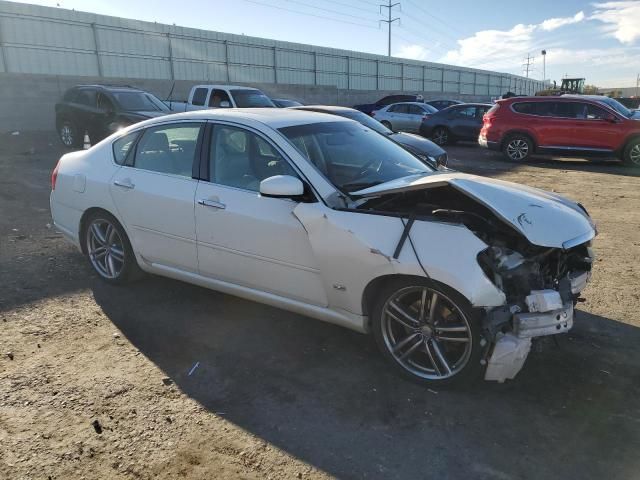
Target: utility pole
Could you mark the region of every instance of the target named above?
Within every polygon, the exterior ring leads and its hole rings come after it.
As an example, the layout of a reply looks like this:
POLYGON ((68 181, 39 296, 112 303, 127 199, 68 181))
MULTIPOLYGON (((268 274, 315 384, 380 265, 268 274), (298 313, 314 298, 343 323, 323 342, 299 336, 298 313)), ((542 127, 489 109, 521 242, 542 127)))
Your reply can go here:
POLYGON ((541 53, 543 57, 543 83, 546 82, 546 54, 547 54, 546 50, 542 49, 541 53))
POLYGON ((388 4, 379 4, 380 9, 380 13, 382 13, 382 9, 385 8, 387 9, 388 16, 387 20, 379 20, 382 22, 388 24, 388 56, 391 57, 391 31, 392 23, 401 19, 398 17, 392 19, 392 9, 397 6, 400 6, 400 2, 391 3, 392 0, 388 0, 388 4))
POLYGON ((636 97, 640 96, 639 95, 640 83, 640 72, 637 76, 636 85, 636 97))
POLYGON ((530 67, 532 66, 534 58, 529 55, 531 54, 527 54, 526 62, 524 64, 523 62, 523 67, 526 68, 526 78, 529 78, 530 67))

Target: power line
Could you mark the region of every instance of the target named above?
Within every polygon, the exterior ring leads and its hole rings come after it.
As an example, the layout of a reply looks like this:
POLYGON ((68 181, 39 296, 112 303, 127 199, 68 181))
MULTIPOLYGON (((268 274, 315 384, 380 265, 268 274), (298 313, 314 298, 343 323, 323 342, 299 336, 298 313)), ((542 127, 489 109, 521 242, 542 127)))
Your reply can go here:
POLYGON ((379 5, 381 13, 382 8, 387 8, 388 18, 387 20, 381 20, 379 21, 388 24, 388 56, 391 57, 391 29, 393 22, 401 20, 400 17, 392 18, 392 9, 397 6, 400 6, 400 2, 391 3, 392 0, 388 0, 388 5, 381 4, 379 5))
POLYGON ((303 2, 296 0, 285 0, 289 3, 292 3, 310 8, 316 9, 325 12, 341 15, 347 17, 353 18, 364 21, 369 21, 373 22, 374 20, 363 19, 361 16, 354 15, 325 8, 320 7, 303 2))
POLYGON ((255 0, 243 0, 246 2, 279 10, 317 18, 346 24, 355 25, 360 27, 374 29, 379 31, 379 27, 375 27, 373 26, 346 20, 337 19, 335 18, 311 13, 284 7, 282 7, 270 4, 255 0))

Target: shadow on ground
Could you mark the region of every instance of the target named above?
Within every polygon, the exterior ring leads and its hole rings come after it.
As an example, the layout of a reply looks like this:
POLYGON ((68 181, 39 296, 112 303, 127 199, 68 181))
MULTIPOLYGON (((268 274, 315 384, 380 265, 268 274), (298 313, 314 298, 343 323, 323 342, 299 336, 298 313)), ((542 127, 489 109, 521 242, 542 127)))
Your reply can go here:
POLYGON ((548 339, 537 343, 518 379, 503 385, 483 382, 467 390, 434 392, 399 378, 380 358, 370 337, 262 305, 166 279, 151 277, 126 288, 110 287, 94 279, 92 289, 97 302, 109 318, 140 351, 170 376, 181 390, 210 410, 304 461, 339 478, 527 478, 631 478, 640 466, 637 453, 640 442, 640 411, 637 400, 640 390, 640 354, 636 348, 640 340, 640 329, 579 311, 576 328, 556 341, 548 339), (200 367, 188 375, 197 361, 200 367))

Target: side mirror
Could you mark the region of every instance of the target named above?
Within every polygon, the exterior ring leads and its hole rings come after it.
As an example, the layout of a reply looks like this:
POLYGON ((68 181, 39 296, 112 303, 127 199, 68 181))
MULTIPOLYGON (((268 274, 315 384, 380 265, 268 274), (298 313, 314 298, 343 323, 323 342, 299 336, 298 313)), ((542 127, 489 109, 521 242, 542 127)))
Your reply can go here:
POLYGON ((277 175, 265 179, 260 182, 260 194, 267 197, 286 198, 291 198, 303 195, 304 191, 304 186, 301 180, 295 177, 288 175, 277 175))
POLYGON ((220 108, 230 108, 231 106, 230 102, 226 101, 221 101, 220 104, 220 108))
POLYGON ((446 154, 444 155, 440 155, 435 159, 437 167, 447 167, 448 160, 448 156, 446 154))

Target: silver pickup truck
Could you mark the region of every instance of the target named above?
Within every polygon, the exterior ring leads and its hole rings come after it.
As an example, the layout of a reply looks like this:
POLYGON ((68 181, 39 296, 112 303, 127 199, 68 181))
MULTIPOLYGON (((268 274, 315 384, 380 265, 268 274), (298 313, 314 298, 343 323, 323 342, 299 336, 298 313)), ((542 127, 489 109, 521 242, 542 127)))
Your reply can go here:
POLYGON ((166 102, 170 109, 175 112, 180 112, 216 108, 275 108, 275 105, 268 96, 258 89, 244 86, 222 85, 195 85, 191 90, 187 101, 168 101, 166 102))

